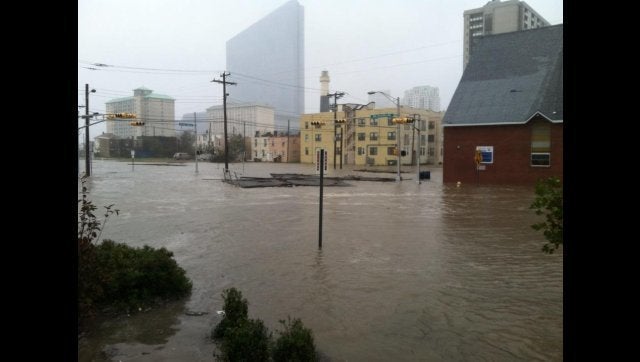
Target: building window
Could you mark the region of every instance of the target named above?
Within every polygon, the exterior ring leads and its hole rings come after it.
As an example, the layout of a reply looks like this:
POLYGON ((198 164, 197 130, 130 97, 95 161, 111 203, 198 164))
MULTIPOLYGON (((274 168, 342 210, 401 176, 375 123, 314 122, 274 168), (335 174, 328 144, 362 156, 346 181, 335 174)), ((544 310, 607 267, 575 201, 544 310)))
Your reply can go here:
POLYGON ((321 140, 321 134, 315 134, 315 141, 320 142, 321 140))
POLYGON ((376 132, 371 132, 370 135, 370 139, 371 141, 375 141, 378 140, 378 133, 376 132))
POLYGON ((420 155, 423 156, 425 155, 425 147, 420 147, 420 155))
POLYGON ((308 142, 309 134, 305 134, 305 142, 308 142))
POLYGON ((366 133, 358 133, 358 141, 365 141, 366 137, 366 133))
POLYGON ((550 145, 551 127, 549 123, 545 122, 540 122, 532 125, 531 157, 531 166, 540 167, 546 167, 550 166, 550 145))
POLYGON ((538 167, 549 167, 550 165, 550 153, 531 153, 531 166, 538 167))
POLYGON ((426 135, 420 135, 420 144, 421 146, 425 146, 426 144, 426 135))
POLYGON ((307 147, 305 147, 305 155, 309 155, 309 148, 307 147))
POLYGON ((396 153, 395 151, 395 147, 387 147, 387 155, 395 155, 396 153))
POLYGON ((396 138, 396 133, 394 132, 388 132, 387 135, 387 139, 390 140, 395 140, 396 138))
POLYGON ((410 135, 406 134, 404 136, 404 144, 408 144, 410 142, 409 140, 409 136, 410 135))
POLYGON ((365 120, 364 118, 359 118, 357 121, 357 125, 360 126, 364 126, 366 125, 365 120))
POLYGON ((308 129, 309 123, 310 122, 305 122, 305 129, 308 129))
POLYGON ((434 135, 430 134, 429 136, 428 134, 428 142, 432 143, 433 141, 434 143, 435 139, 434 135))
POLYGON ((357 150, 358 154, 357 152, 358 155, 363 155, 364 153, 364 148, 362 147, 358 147, 358 152, 357 150))
POLYGON ((431 130, 435 128, 435 122, 433 121, 429 121, 429 129, 431 130))
POLYGON ((392 117, 388 117, 387 120, 387 124, 388 126, 392 126, 394 125, 393 120, 393 118, 392 117))
POLYGON ((266 138, 262 141, 264 141, 263 146, 266 147, 267 145, 267 139, 266 138))
POLYGON ((370 121, 370 125, 373 126, 378 126, 378 120, 373 118, 371 118, 370 121))
POLYGON ((433 147, 429 147, 429 156, 434 156, 435 154, 435 148, 433 147))
POLYGON ((370 147, 369 150, 369 155, 377 155, 377 147, 370 147))

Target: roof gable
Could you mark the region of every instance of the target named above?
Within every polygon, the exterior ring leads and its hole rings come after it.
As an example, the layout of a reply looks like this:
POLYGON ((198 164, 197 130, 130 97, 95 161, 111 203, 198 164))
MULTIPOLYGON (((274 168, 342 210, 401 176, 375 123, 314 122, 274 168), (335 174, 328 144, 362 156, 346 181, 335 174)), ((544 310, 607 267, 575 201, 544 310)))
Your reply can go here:
POLYGON ((470 125, 526 123, 534 113, 539 112, 552 121, 561 121, 563 116, 562 78, 563 72, 563 25, 535 29, 480 37, 473 43, 473 53, 443 119, 443 125, 470 125))

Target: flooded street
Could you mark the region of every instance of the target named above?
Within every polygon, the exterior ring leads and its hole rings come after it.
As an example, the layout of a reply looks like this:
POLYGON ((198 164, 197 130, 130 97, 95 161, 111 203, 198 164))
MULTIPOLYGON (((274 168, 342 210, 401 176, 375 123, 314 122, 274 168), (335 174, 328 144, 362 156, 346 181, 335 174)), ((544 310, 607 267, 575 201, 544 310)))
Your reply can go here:
MULTIPOLYGON (((262 319, 272 332, 280 327, 277 320, 298 317, 313 331, 318 350, 331 361, 347 361, 562 360, 562 251, 549 256, 540 251, 545 238, 529 226, 540 219, 528 208, 533 199, 533 187, 508 186, 442 185, 442 168, 424 167, 432 176, 418 186, 415 173, 407 166, 401 183, 347 181, 352 186, 324 188, 323 250, 318 251, 318 187, 257 188, 243 189, 220 182, 224 164, 200 163, 197 175, 192 161, 184 166, 143 166, 137 159, 134 172, 128 162, 94 161, 88 196, 99 208, 113 203, 121 215, 109 217, 101 237, 135 246, 167 247, 193 283, 193 291, 188 300, 127 317, 105 321, 90 335, 79 341, 79 361, 212 361, 213 343, 208 340, 211 329, 220 319, 215 311, 222 309, 221 291, 236 286, 249 302, 249 317, 262 319), (201 316, 186 315, 187 311, 208 312, 201 316)), ((314 165, 249 163, 244 165, 244 176, 268 177, 270 172, 313 174, 314 165)), ((395 176, 391 174, 359 173, 344 169, 338 175, 395 176)), ((230 164, 230 170, 242 174, 243 164, 230 164)), ((330 164, 329 177, 335 174, 330 164)))

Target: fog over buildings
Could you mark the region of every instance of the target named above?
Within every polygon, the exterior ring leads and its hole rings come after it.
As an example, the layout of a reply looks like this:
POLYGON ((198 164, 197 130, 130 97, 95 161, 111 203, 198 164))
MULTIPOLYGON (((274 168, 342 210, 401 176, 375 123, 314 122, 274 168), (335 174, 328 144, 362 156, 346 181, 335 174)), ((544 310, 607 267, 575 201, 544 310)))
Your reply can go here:
MULTIPOLYGON (((435 0, 405 1, 380 0, 374 3, 352 0, 343 1, 279 0, 195 0, 186 3, 178 0, 113 0, 106 2, 94 0, 79 0, 78 5, 78 105, 84 105, 85 83, 97 92, 89 94, 91 112, 106 112, 106 103, 113 99, 131 96, 134 89, 144 87, 174 99, 174 118, 178 123, 186 113, 205 112, 208 107, 222 105, 222 85, 210 82, 224 71, 232 72, 228 80, 238 84, 226 87, 230 102, 266 103, 275 109, 277 126, 282 130, 287 119, 301 113, 317 112, 320 108, 321 85, 318 79, 325 69, 330 77, 329 92, 342 91, 347 93, 339 102, 362 104, 369 102, 368 91, 386 91, 395 99, 414 87, 426 85, 439 88, 440 108, 445 110, 462 75, 465 38, 465 11, 483 8, 489 1, 465 0, 443 3, 435 0)), ((526 2, 530 9, 535 9, 536 17, 552 24, 563 23, 563 2, 559 0, 531 0, 526 2)), ((106 122, 91 127, 92 136, 106 131, 106 122)), ((378 108, 389 101, 384 97, 377 101, 378 108)), ((495 13, 493 19, 494 31, 498 25, 495 13)))

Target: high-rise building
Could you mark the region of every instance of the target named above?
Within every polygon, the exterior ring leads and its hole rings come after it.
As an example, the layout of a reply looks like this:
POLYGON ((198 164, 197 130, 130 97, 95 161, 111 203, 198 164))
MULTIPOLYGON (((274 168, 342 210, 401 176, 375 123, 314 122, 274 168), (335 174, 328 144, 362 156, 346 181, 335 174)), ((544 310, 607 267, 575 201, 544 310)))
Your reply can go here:
POLYGON ((492 0, 480 8, 472 9, 464 11, 463 56, 463 69, 466 68, 470 55, 473 51, 473 38, 487 34, 496 34, 537 28, 550 25, 545 19, 529 6, 526 2, 517 0, 502 1, 498 0, 492 0))
POLYGON ((230 100, 237 102, 255 102, 272 106, 275 110, 276 125, 285 128, 288 120, 297 120, 304 111, 304 8, 295 0, 291 0, 232 38, 226 42, 226 54, 227 70, 231 73, 230 80, 238 84, 227 87, 230 100))
POLYGON ((435 112, 440 112, 440 100, 438 87, 424 86, 418 86, 404 92, 404 96, 401 103, 414 108, 431 110, 435 112))
POLYGON ((143 87, 135 88, 133 97, 128 97, 113 99, 106 102, 106 113, 135 113, 138 119, 116 119, 107 121, 107 133, 110 133, 119 138, 136 138, 140 136, 156 136, 175 137, 176 133, 174 124, 175 114, 174 107, 175 99, 169 96, 153 93, 153 90, 143 87), (130 121, 141 121, 145 123, 144 126, 134 126, 130 125, 130 121))

